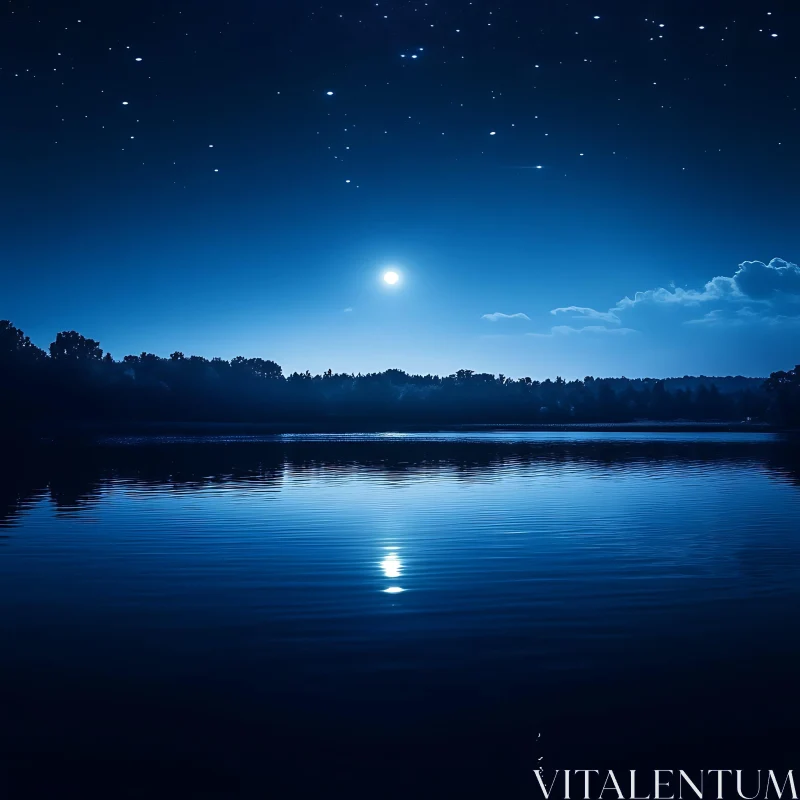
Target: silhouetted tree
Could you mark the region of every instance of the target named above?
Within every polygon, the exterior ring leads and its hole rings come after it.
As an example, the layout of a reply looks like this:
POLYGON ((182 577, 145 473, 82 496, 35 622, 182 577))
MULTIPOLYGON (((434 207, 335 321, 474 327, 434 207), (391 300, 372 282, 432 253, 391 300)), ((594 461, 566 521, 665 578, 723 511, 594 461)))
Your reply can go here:
POLYGON ((240 372, 249 374, 262 379, 277 379, 283 376, 282 369, 276 362, 259 358, 254 358, 246 359, 240 356, 233 359, 230 363, 231 367, 240 372))
POLYGON ((46 357, 46 352, 34 345, 26 335, 7 320, 0 320, 0 361, 7 364, 11 362, 24 363, 42 362, 46 357))
POLYGON ((50 357, 57 361, 70 362, 99 361, 103 358, 103 352, 97 341, 86 338, 75 331, 67 331, 58 333, 54 342, 49 345, 50 357))
POLYGON ((764 387, 772 398, 771 409, 781 423, 795 427, 800 426, 800 363, 791 370, 785 371, 773 372, 765 382, 764 387))

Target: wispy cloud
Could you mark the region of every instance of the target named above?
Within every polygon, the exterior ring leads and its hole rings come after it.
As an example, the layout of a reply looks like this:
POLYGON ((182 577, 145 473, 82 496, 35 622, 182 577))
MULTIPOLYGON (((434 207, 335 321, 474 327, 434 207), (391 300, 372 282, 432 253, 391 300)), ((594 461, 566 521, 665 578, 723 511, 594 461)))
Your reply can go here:
POLYGON ((715 309, 706 313, 702 317, 686 320, 685 325, 712 327, 724 327, 741 326, 748 324, 759 324, 774 327, 796 325, 800 324, 800 314, 781 314, 771 313, 762 307, 755 311, 750 307, 743 307, 736 309, 715 309))
POLYGON ((634 329, 621 327, 612 328, 598 325, 590 325, 582 327, 575 327, 562 325, 552 327, 549 333, 530 333, 526 335, 542 338, 550 338, 580 334, 605 335, 626 335, 638 332, 634 329))
POLYGON ((343 308, 343 313, 349 313, 353 311, 353 309, 352 307, 348 307, 344 309, 343 308))
POLYGON ((521 320, 530 321, 530 318, 526 314, 522 313, 507 314, 499 312, 489 314, 485 314, 480 318, 493 322, 497 322, 503 320, 521 320))
MULTIPOLYGON (((726 320, 726 316, 723 309, 715 309, 706 313, 702 317, 685 321, 684 324, 689 325, 699 325, 712 326, 722 324, 724 324, 726 320)), ((740 317, 739 324, 743 322, 740 317)))
POLYGON ((550 310, 552 315, 556 315, 562 313, 573 313, 575 319, 593 319, 600 320, 616 324, 620 324, 620 319, 612 309, 607 312, 602 312, 588 307, 570 306, 550 310))

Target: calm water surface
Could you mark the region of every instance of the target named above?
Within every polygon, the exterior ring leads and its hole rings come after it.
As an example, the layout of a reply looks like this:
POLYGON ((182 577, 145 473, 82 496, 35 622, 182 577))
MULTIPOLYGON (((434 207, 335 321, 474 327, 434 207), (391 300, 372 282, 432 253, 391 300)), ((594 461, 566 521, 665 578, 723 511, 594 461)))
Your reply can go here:
POLYGON ((112 797, 223 797, 310 796, 346 792, 353 796, 463 796, 479 790, 505 797, 534 797, 533 768, 800 767, 796 688, 800 649, 800 466, 792 443, 761 434, 480 434, 246 437, 210 439, 110 440, 94 446, 41 448, 11 455, 15 473, 0 489, 0 781, 10 798, 68 789, 112 797))

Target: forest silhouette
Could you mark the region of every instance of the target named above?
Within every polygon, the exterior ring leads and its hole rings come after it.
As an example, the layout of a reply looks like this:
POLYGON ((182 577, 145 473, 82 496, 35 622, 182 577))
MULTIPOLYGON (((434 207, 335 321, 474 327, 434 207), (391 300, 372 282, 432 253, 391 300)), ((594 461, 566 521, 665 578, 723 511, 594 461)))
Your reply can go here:
POLYGON ((644 420, 659 422, 758 422, 794 428, 800 424, 800 368, 773 373, 766 379, 737 376, 642 379, 587 377, 581 380, 514 378, 462 369, 449 376, 413 375, 396 368, 370 374, 300 373, 285 374, 277 362, 260 358, 208 359, 176 352, 166 358, 145 352, 115 360, 98 343, 74 331, 59 332, 47 352, 33 344, 21 330, 6 320, 0 322, 0 373, 4 382, 0 400, 4 430, 81 424, 208 423, 308 424, 318 427, 354 428, 380 424, 418 425, 622 423, 644 420))

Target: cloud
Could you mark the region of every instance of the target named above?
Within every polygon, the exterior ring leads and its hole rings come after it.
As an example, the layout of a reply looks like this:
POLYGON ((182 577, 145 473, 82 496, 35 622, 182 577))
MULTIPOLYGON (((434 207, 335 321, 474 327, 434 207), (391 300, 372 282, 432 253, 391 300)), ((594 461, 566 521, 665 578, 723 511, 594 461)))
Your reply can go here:
POLYGON ((743 293, 754 299, 769 300, 774 298, 776 294, 783 294, 794 295, 800 298, 800 269, 797 265, 775 257, 768 264, 758 261, 746 261, 742 263, 734 277, 736 283, 743 293))
POLYGON ((731 309, 715 309, 698 318, 686 320, 684 324, 689 325, 700 325, 708 327, 733 326, 740 326, 756 323, 775 327, 800 324, 800 314, 793 315, 789 314, 778 314, 770 313, 762 307, 757 312, 749 307, 742 307, 735 310, 731 309))
MULTIPOLYGON (((655 307, 688 309, 714 306, 701 317, 689 320, 685 324, 704 325, 743 324, 747 322, 768 321, 774 325, 795 319, 796 314, 785 313, 800 307, 800 266, 776 257, 769 262, 743 261, 732 276, 718 276, 711 279, 700 289, 686 289, 673 286, 637 292, 633 297, 625 296, 607 311, 574 305, 552 309, 551 314, 572 314, 572 318, 589 321, 599 320, 620 325, 623 315, 639 307, 655 307)), ((589 325, 581 330, 596 326, 589 325)))
POLYGON ((522 313, 506 314, 497 312, 489 314, 485 314, 480 317, 494 323, 501 320, 521 320, 530 321, 530 318, 526 314, 522 313))
POLYGON ((343 313, 349 313, 353 311, 353 309, 352 307, 348 307, 343 310, 343 313))
POLYGON ((558 336, 567 336, 577 334, 595 334, 626 335, 638 332, 630 328, 611 328, 604 326, 594 325, 590 325, 578 328, 569 326, 561 325, 552 327, 549 333, 530 333, 526 335, 542 338, 552 338, 558 336))
POLYGON ((699 318, 687 320, 684 324, 691 325, 705 325, 710 326, 724 324, 726 320, 726 316, 723 309, 716 309, 706 313, 706 314, 699 318))
POLYGON ((553 315, 561 313, 566 313, 573 312, 575 319, 585 318, 601 320, 612 323, 619 324, 620 321, 613 309, 606 312, 601 312, 591 308, 575 306, 568 306, 554 309, 549 312, 553 315))
POLYGON ((719 276, 706 283, 702 290, 684 289, 679 287, 661 288, 635 293, 634 298, 626 297, 619 301, 611 312, 618 313, 642 303, 652 303, 665 305, 686 306, 696 306, 707 303, 727 299, 739 299, 747 297, 737 285, 734 278, 719 276))
POLYGON ((800 325, 800 315, 793 315, 780 314, 772 316, 760 316, 760 322, 773 326, 796 326, 800 325))

